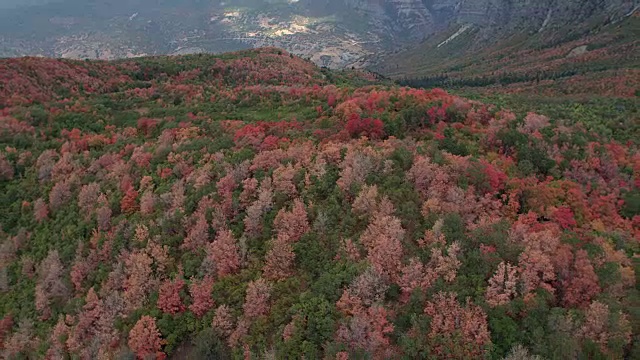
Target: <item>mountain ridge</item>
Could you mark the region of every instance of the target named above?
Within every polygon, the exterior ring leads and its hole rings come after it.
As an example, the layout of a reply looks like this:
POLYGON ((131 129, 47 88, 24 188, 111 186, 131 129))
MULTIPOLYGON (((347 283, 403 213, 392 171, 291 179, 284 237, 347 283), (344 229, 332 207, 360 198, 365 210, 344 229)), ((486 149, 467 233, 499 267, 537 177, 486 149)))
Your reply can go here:
POLYGON ((316 64, 336 68, 369 66, 382 54, 414 46, 421 41, 458 25, 472 24, 479 29, 478 46, 483 46, 489 39, 519 32, 529 32, 556 28, 559 23, 572 24, 592 20, 596 22, 620 16, 638 5, 638 0, 574 0, 567 2, 548 0, 537 2, 522 0, 311 0, 289 1, 234 0, 223 3, 205 3, 195 0, 178 3, 140 0, 130 2, 114 0, 107 7, 96 1, 67 0, 63 2, 7 11, 0 22, 0 56, 40 55, 53 57, 111 59, 150 55, 201 52, 221 52, 253 47, 276 46, 313 60, 316 64))

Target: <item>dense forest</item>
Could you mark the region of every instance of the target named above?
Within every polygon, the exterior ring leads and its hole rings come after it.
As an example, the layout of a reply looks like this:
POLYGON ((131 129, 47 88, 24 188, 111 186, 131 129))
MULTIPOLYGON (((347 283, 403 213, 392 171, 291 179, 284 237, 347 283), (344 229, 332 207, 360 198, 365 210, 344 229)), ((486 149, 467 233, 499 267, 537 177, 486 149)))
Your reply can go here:
POLYGON ((329 71, 277 49, 267 48, 230 54, 146 58, 108 62, 29 58, 0 60, 0 355, 9 359, 484 359, 607 359, 640 358, 640 300, 636 277, 640 269, 640 156, 637 132, 610 130, 606 119, 575 121, 463 98, 440 89, 419 89, 392 85, 365 71, 329 71))

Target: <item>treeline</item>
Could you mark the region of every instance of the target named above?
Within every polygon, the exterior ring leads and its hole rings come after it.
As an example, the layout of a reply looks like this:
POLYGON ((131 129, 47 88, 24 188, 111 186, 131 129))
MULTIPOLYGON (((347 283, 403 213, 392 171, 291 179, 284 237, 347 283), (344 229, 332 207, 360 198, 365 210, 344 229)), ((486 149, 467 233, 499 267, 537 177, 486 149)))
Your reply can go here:
POLYGON ((582 74, 587 71, 573 70, 568 70, 544 72, 538 72, 534 74, 520 73, 507 73, 495 76, 479 76, 459 78, 453 78, 446 74, 441 74, 416 78, 405 77, 397 82, 401 85, 417 88, 432 88, 436 87, 447 88, 474 87, 484 87, 496 85, 507 85, 517 83, 547 80, 555 80, 582 74))

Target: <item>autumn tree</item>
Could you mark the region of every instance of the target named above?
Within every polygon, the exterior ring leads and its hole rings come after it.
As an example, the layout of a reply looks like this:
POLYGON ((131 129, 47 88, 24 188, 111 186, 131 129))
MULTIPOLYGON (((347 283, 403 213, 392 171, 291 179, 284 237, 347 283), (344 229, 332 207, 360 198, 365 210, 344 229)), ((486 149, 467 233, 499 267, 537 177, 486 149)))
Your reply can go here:
POLYGON ((343 293, 336 305, 339 311, 351 315, 360 313, 366 308, 381 303, 389 287, 388 283, 380 273, 374 267, 369 267, 362 273, 355 278, 343 293))
POLYGON ((600 287, 598 283, 598 279, 587 253, 585 250, 580 249, 576 252, 575 259, 573 266, 573 271, 570 277, 564 281, 564 301, 567 306, 583 306, 589 303, 600 291, 600 287))
POLYGON ((191 283, 189 285, 189 291, 192 301, 192 302, 189 306, 189 310, 193 312, 197 317, 201 317, 211 309, 213 308, 215 304, 211 295, 212 290, 214 283, 213 277, 206 277, 201 280, 191 279, 191 283))
POLYGON ((374 306, 361 313, 357 314, 349 319, 345 324, 341 325, 337 332, 336 336, 339 341, 345 343, 350 348, 354 350, 364 350, 376 359, 394 358, 389 335, 395 330, 393 325, 388 319, 389 313, 383 306, 374 306))
POLYGON ((262 215, 273 206, 273 192, 270 180, 263 180, 259 190, 257 199, 246 208, 246 215, 243 221, 245 226, 245 234, 250 237, 258 235, 262 229, 262 215))
POLYGON ((50 306, 53 301, 58 300, 60 301, 66 299, 70 292, 64 280, 64 269, 57 250, 51 250, 43 261, 39 264, 38 271, 38 278, 35 290, 35 305, 40 314, 43 319, 48 319, 51 314, 50 306))
POLYGON ((52 211, 55 211, 61 208, 71 197, 71 191, 69 181, 60 181, 55 184, 51 190, 49 194, 49 204, 52 211))
POLYGON ((89 255, 85 255, 83 252, 84 248, 83 242, 79 242, 76 251, 76 256, 72 265, 70 273, 71 281, 76 291, 80 291, 82 288, 82 283, 85 279, 99 264, 97 257, 97 253, 95 251, 91 251, 89 255))
MULTIPOLYGON (((628 345, 631 341, 632 329, 627 315, 621 312, 612 314, 609 308, 609 306, 598 301, 593 301, 585 311, 585 320, 578 330, 577 335, 579 338, 591 340, 598 345, 601 351, 605 354, 609 354, 610 350, 608 346, 611 342, 616 342, 619 344, 628 345)), ((619 349, 618 356, 622 355, 619 349)), ((615 354, 610 354, 614 357, 615 354)))
POLYGON ((376 139, 384 137, 384 125, 382 121, 378 119, 365 118, 361 118, 359 114, 354 113, 349 116, 346 126, 346 128, 350 135, 355 138, 356 137, 365 136, 376 139))
POLYGON ((144 314, 136 323, 129 333, 128 344, 131 349, 135 354, 137 359, 146 359, 148 358, 163 359, 167 356, 161 351, 162 346, 165 342, 161 337, 161 335, 156 325, 155 318, 145 315, 144 314))
POLYGON ((48 218, 49 212, 48 206, 42 198, 38 198, 34 203, 34 217, 36 221, 40 223, 48 218))
POLYGON ((35 337, 35 331, 33 321, 27 318, 19 322, 17 330, 8 337, 4 344, 3 350, 0 354, 4 358, 9 359, 16 358, 21 353, 25 354, 26 353, 29 358, 29 353, 34 350, 35 346, 37 345, 37 341, 35 337))
POLYGON ((431 248, 431 258, 428 266, 439 276, 450 282, 454 281, 457 275, 457 271, 462 264, 458 258, 460 251, 460 246, 458 242, 452 242, 447 248, 447 254, 443 255, 441 248, 431 248))
POLYGON ((518 343, 517 345, 513 347, 504 359, 505 360, 542 360, 541 356, 535 355, 531 355, 528 349, 518 343))
POLYGON ((105 309, 103 301, 98 297, 93 288, 90 288, 87 294, 85 304, 77 318, 77 323, 69 331, 69 335, 66 341, 66 345, 70 351, 75 353, 86 352, 90 346, 89 343, 97 343, 99 334, 101 329, 98 325, 99 320, 104 316, 105 309))
POLYGON ((376 185, 364 185, 362 189, 352 204, 352 208, 355 213, 370 216, 376 211, 378 203, 378 189, 376 185))
POLYGON ((186 238, 181 246, 181 248, 190 250, 195 251, 203 247, 208 243, 209 239, 209 225, 207 221, 204 213, 195 214, 196 220, 189 230, 186 238))
POLYGON ((353 240, 349 239, 343 239, 340 244, 340 251, 339 256, 346 255, 347 258, 353 261, 359 261, 361 258, 360 250, 353 240))
POLYGON ((14 173, 14 169, 10 162, 7 160, 4 154, 0 153, 0 180, 9 180, 13 179, 14 173))
POLYGON ((293 181, 295 175, 297 170, 290 164, 286 165, 282 165, 277 168, 273 171, 273 185, 276 192, 284 194, 290 197, 297 195, 297 189, 293 181))
POLYGON ((427 290, 437 278, 437 273, 423 264, 418 258, 411 258, 408 264, 402 267, 400 280, 399 278, 398 283, 402 292, 401 300, 404 302, 408 301, 411 294, 417 287, 423 290, 427 290))
POLYGON ((121 212, 125 214, 131 214, 137 211, 139 207, 137 203, 138 193, 134 188, 130 186, 126 192, 120 203, 121 207, 121 212))
POLYGON ((98 199, 99 208, 96 211, 96 217, 98 225, 98 229, 102 231, 108 231, 111 225, 112 210, 106 197, 103 193, 98 199))
POLYGON ((285 209, 281 209, 276 216, 274 223, 274 227, 278 234, 287 236, 289 241, 293 243, 297 242, 302 236, 310 230, 310 227, 306 210, 303 202, 299 199, 294 199, 291 211, 286 211, 285 209))
POLYGON ((373 149, 366 149, 362 150, 356 149, 349 149, 343 161, 340 165, 341 168, 340 177, 337 181, 338 187, 343 191, 347 191, 354 185, 359 185, 363 183, 366 177, 376 169, 378 165, 378 156, 373 149))
POLYGON ((556 209, 552 215, 553 219, 564 229, 568 229, 576 226, 577 224, 573 212, 570 207, 564 206, 556 209))
POLYGON ((10 315, 5 315, 0 321, 0 350, 4 349, 4 343, 7 336, 11 330, 13 326, 13 317, 10 315))
POLYGON ((276 239, 271 240, 271 247, 267 253, 265 259, 265 265, 263 269, 264 275, 267 279, 274 280, 282 280, 293 275, 294 271, 293 267, 295 261, 295 257, 289 236, 284 234, 279 234, 276 239))
POLYGON ((234 274, 240 267, 240 257, 237 242, 230 230, 221 230, 218 233, 214 241, 207 246, 207 258, 210 258, 218 277, 223 277, 227 275, 234 274))
POLYGON ((427 302, 424 312, 431 317, 430 330, 428 337, 432 345, 433 354, 439 357, 446 356, 457 358, 479 358, 486 354, 491 344, 486 315, 480 307, 473 304, 468 300, 466 306, 462 307, 458 302, 454 293, 438 292, 431 301, 427 302))
POLYGON ((97 202, 100 195, 100 185, 95 182, 85 185, 83 185, 78 195, 78 206, 86 218, 90 217, 97 202))
POLYGON ((212 321, 212 328, 216 330, 220 335, 226 337, 230 335, 233 330, 234 326, 233 315, 232 317, 231 309, 226 305, 221 305, 216 309, 214 317, 212 321))
POLYGON ((153 271, 151 267, 153 263, 153 259, 144 252, 136 251, 127 255, 124 260, 125 277, 123 286, 124 290, 124 298, 127 309, 133 310, 142 306, 146 300, 149 293, 156 285, 153 276, 153 271))
POLYGON ((244 306, 243 304, 244 316, 248 319, 254 319, 260 316, 266 315, 269 311, 272 286, 264 279, 260 278, 249 283, 246 294, 244 306))
POLYGON ((368 249, 368 254, 367 259, 380 274, 383 274, 391 279, 396 280, 399 274, 403 252, 402 240, 406 231, 402 227, 400 219, 390 215, 377 214, 373 218, 365 231, 360 238, 361 243, 365 245, 368 249))
POLYGON ((182 312, 186 309, 182 301, 180 294, 185 284, 181 274, 176 278, 177 279, 164 281, 160 286, 157 303, 157 307, 164 312, 175 315, 182 312))
POLYGON ((55 150, 50 149, 42 152, 38 157, 36 161, 36 166, 38 178, 41 182, 44 182, 50 180, 52 170, 55 165, 58 155, 55 150))
POLYGON ((258 184, 258 180, 252 177, 253 178, 244 179, 242 182, 242 191, 239 199, 240 203, 243 207, 247 207, 254 198, 257 192, 259 183, 258 184))
POLYGON ((488 304, 493 307, 507 303, 517 295, 517 285, 518 279, 516 267, 504 261, 499 264, 497 269, 493 276, 489 280, 489 285, 486 290, 485 297, 488 304))
POLYGON ((141 214, 145 215, 149 215, 153 213, 155 207, 156 199, 156 198, 151 189, 147 189, 142 195, 140 201, 140 210, 141 214))
POLYGON ((217 192, 220 198, 224 208, 223 212, 228 213, 231 209, 233 192, 238 185, 236 181, 236 177, 234 173, 234 168, 229 167, 225 176, 221 177, 216 184, 217 192))
POLYGON ((525 295, 534 291, 540 287, 554 294, 555 290, 551 284, 556 278, 555 269, 553 259, 555 252, 559 245, 559 239, 549 230, 545 231, 528 233, 524 234, 524 239, 525 249, 519 258, 518 271, 520 274, 520 279, 523 284, 523 292, 525 295))

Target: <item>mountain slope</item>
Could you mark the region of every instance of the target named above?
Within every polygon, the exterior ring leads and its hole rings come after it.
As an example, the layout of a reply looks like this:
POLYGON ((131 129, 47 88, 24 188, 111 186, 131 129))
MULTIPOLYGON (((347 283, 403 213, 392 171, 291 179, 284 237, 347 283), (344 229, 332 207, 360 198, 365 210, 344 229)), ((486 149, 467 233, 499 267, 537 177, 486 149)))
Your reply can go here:
MULTIPOLYGON (((517 111, 435 90, 414 89, 382 83, 369 72, 324 70, 281 49, 265 48, 215 55, 204 54, 109 61, 80 61, 34 58, 0 59, 0 358, 72 358, 279 359, 531 358, 638 358, 640 346, 636 257, 640 250, 640 130, 629 126, 621 134, 604 118, 591 116, 583 107, 574 119, 536 114, 526 108, 517 111)), ((627 103, 620 99, 607 114, 627 103)))
POLYGON ((496 31, 492 32, 487 28, 467 24, 452 28, 448 31, 428 39, 413 49, 380 58, 372 68, 376 71, 394 78, 407 80, 407 84, 426 86, 485 88, 488 92, 517 93, 521 92, 552 95, 573 94, 631 97, 635 96, 639 87, 640 53, 640 12, 636 10, 605 21, 595 20, 577 25, 555 28, 550 20, 541 31, 528 32, 496 31), (483 40, 488 34, 493 34, 489 40, 483 40))
POLYGON ((148 55, 211 52, 215 53, 252 47, 276 46, 311 59, 317 64, 333 67, 369 66, 382 54, 413 46, 425 38, 440 37, 443 32, 469 25, 475 32, 470 48, 481 48, 516 34, 543 31, 548 33, 559 32, 561 25, 576 27, 589 22, 600 24, 628 13, 638 4, 638 0, 551 0, 537 1, 515 0, 232 0, 223 2, 195 0, 180 1, 132 0, 61 0, 39 6, 25 7, 0 12, 0 56, 40 55, 53 57, 111 59, 148 55))

